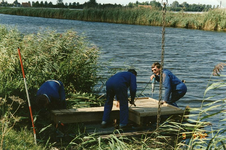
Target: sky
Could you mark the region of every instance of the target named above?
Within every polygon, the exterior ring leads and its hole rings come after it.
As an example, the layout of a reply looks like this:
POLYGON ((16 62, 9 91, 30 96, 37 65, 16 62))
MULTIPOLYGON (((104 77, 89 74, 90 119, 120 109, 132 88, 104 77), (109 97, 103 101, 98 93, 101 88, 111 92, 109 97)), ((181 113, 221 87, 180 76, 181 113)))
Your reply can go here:
MULTIPOLYGON (((97 3, 106 4, 110 3, 111 4, 120 4, 125 6, 126 5, 130 3, 130 2, 135 3, 136 3, 136 1, 140 2, 144 2, 148 1, 149 2, 153 0, 96 0, 97 3)), ((189 4, 208 4, 214 6, 212 5, 218 6, 216 5, 220 5, 220 0, 177 0, 180 3, 178 4, 184 3, 182 2, 187 2, 189 4)), ((19 3, 26 2, 30 1, 30 2, 34 1, 35 2, 37 1, 42 2, 40 1, 46 2, 44 1, 50 2, 50 1, 54 4, 56 4, 57 0, 18 0, 19 3)), ((63 3, 67 3, 80 2, 78 3, 82 4, 89 1, 90 0, 63 0, 63 3)), ((12 2, 16 0, 4 0, 5 2, 7 1, 9 3, 14 3, 12 2)), ((172 4, 175 0, 168 0, 168 4, 172 4)), ((161 3, 162 1, 165 2, 167 1, 165 0, 156 0, 156 1, 161 3)), ((222 0, 222 1, 226 1, 226 0, 222 0)), ((3 0, 0 0, 1 1, 3 0)))

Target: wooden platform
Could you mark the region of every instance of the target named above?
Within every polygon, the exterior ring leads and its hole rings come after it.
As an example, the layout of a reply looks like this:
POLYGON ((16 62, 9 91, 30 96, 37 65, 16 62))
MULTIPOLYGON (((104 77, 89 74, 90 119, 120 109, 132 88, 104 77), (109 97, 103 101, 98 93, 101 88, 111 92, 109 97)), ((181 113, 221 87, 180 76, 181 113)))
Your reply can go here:
MULTIPOLYGON (((142 123, 142 119, 143 119, 146 117, 157 116, 158 108, 158 100, 151 98, 145 97, 147 98, 139 98, 135 101, 136 107, 130 107, 129 110, 129 120, 130 120, 140 125, 142 123)), ((185 113, 183 112, 185 111, 181 109, 174 106, 170 105, 166 103, 162 104, 164 105, 161 105, 161 115, 177 115, 185 113)))
MULTIPOLYGON (((78 123, 97 122, 101 122, 102 120, 103 113, 104 109, 104 107, 92 107, 88 108, 84 108, 70 109, 56 110, 52 110, 51 115, 51 119, 56 123, 60 123, 58 122, 65 123, 78 123)), ((146 117, 156 116, 157 115, 158 105, 158 100, 147 97, 143 97, 145 98, 138 98, 135 100, 136 108, 135 106, 129 107, 129 120, 134 122, 139 125, 142 124, 142 120, 146 117)), ((161 115, 176 115, 183 114, 184 110, 181 109, 167 104, 163 104, 161 107, 161 115)), ((119 107, 116 107, 116 102, 115 102, 112 109, 111 115, 111 119, 119 119, 119 107)))

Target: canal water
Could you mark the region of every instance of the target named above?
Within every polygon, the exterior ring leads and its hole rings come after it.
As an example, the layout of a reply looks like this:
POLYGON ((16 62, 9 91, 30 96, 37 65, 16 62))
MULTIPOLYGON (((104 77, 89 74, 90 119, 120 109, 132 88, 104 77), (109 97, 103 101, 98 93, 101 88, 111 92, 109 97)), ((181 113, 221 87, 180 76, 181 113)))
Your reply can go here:
MULTIPOLYGON (((151 74, 151 64, 156 61, 161 62, 162 27, 120 24, 93 22, 44 18, 7 15, 0 14, 0 24, 5 25, 8 27, 16 27, 21 33, 26 34, 35 33, 46 30, 47 28, 61 33, 67 30, 74 30, 86 36, 90 42, 101 48, 101 56, 100 61, 108 63, 102 68, 109 68, 103 70, 102 75, 111 76, 108 69, 127 68, 135 68, 138 73, 137 79, 138 85, 138 90, 137 94, 158 99, 159 93, 158 85, 157 83, 153 95, 151 92, 151 86, 149 78, 151 74)), ((219 99, 225 98, 226 94, 226 89, 223 87, 209 92, 204 96, 204 92, 208 84, 212 83, 211 79, 217 80, 222 79, 224 83, 223 77, 212 77, 211 74, 214 66, 226 60, 226 50, 225 46, 226 40, 226 32, 220 32, 196 30, 177 28, 166 28, 165 37, 165 44, 164 67, 170 70, 180 79, 185 79, 188 90, 187 94, 180 100, 177 103, 180 108, 184 108, 189 105, 192 108, 201 106, 202 100, 210 96, 219 95, 216 97, 212 97, 205 101, 205 103, 209 103, 219 99)), ((223 113, 215 117, 207 119, 213 124, 213 129, 225 128, 225 122, 219 122, 219 120, 224 118, 223 113)), ((221 106, 207 113, 212 113, 224 109, 225 105, 223 100, 221 106)), ((223 70, 222 74, 226 74, 223 70)))

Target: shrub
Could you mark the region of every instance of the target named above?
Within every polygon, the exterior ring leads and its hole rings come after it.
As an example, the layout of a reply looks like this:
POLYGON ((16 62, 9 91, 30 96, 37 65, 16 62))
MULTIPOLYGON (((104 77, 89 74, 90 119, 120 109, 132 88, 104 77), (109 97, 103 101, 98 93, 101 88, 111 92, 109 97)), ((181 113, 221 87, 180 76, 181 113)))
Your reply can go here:
POLYGON ((45 31, 35 34, 23 35, 16 29, 7 29, 3 26, 0 26, 1 33, 0 38, 0 52, 1 56, 0 63, 0 84, 4 86, 0 86, 0 94, 3 98, 6 95, 12 95, 23 96, 25 95, 23 79, 18 54, 17 47, 20 47, 28 88, 31 94, 34 94, 42 83, 49 79, 61 80, 64 84, 67 92, 76 92, 74 91, 90 92, 92 88, 97 82, 98 61, 99 55, 99 49, 88 42, 84 36, 79 36, 75 31, 68 31, 62 34, 46 29, 45 31))

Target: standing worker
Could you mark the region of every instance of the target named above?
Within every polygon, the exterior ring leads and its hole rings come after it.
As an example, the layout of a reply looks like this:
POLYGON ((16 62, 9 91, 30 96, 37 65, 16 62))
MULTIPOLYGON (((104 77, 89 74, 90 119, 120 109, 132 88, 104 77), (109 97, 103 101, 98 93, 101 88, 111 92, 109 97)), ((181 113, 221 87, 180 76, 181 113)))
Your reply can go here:
POLYGON ((49 109, 66 109, 66 107, 65 92, 64 87, 62 82, 57 80, 48 80, 42 84, 36 94, 35 102, 35 106, 34 107, 39 110, 42 109, 46 108, 49 109))
POLYGON ((187 88, 185 84, 180 80, 170 71, 166 69, 165 69, 162 70, 162 67, 158 62, 154 62, 151 67, 154 74, 150 76, 151 81, 154 77, 159 83, 160 79, 160 72, 161 70, 163 71, 163 84, 165 88, 164 101, 162 102, 165 102, 174 106, 178 107, 176 103, 176 101, 177 101, 185 95, 187 91, 187 88))
POLYGON ((119 128, 122 129, 127 127, 128 121, 129 112, 128 105, 128 88, 130 89, 130 93, 131 99, 130 104, 135 106, 134 101, 136 94, 137 85, 136 80, 137 73, 134 69, 130 69, 126 72, 120 72, 114 75, 110 78, 108 80, 106 83, 106 89, 107 99, 104 108, 104 112, 101 125, 102 127, 106 127, 109 122, 110 114, 110 113, 112 109, 114 97, 116 94, 116 98, 120 103, 120 121, 119 128))

